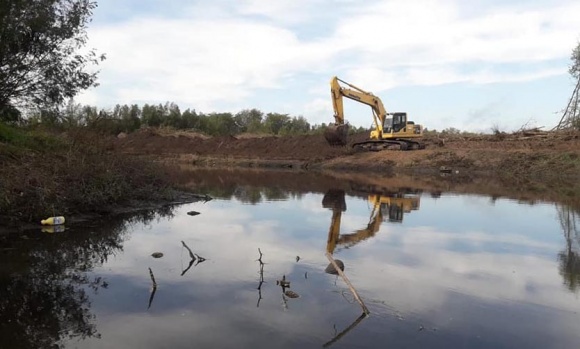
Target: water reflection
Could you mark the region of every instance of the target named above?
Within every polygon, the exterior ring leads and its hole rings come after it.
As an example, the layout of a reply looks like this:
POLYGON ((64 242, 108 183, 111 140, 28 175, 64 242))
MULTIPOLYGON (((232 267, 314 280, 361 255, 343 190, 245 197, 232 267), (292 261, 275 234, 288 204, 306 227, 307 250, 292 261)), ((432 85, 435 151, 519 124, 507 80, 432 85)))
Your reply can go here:
POLYGON ((227 176, 213 172, 207 177, 195 175, 198 191, 223 199, 181 206, 170 212, 127 221, 113 221, 87 229, 31 235, 29 240, 12 237, 1 242, 3 261, 0 288, 1 347, 48 347, 55 343, 71 347, 95 348, 112 347, 223 347, 282 348, 331 346, 335 348, 395 346, 399 347, 465 348, 478 347, 577 347, 580 343, 575 326, 580 307, 575 294, 578 288, 578 211, 560 203, 555 212, 553 204, 525 205, 499 197, 492 206, 486 196, 451 195, 443 190, 414 189, 400 181, 378 185, 324 179, 271 175, 269 183, 256 174, 227 176), (346 274, 370 310, 371 317, 359 316, 360 308, 341 279, 325 273, 325 251, 346 263, 346 274), (153 251, 163 252, 163 258, 150 258, 153 251), (37 299, 49 301, 38 309, 37 299), (202 214, 193 216, 186 214, 194 210, 202 214), (289 281, 283 287, 275 281, 289 281))
POLYGON ((338 189, 330 189, 325 194, 322 201, 322 207, 332 210, 332 215, 330 227, 328 235, 327 252, 333 254, 338 244, 343 248, 349 248, 361 242, 374 236, 379 230, 386 217, 389 223, 402 223, 404 215, 414 210, 419 210, 420 198, 414 190, 402 189, 398 191, 369 194, 367 199, 372 208, 369 220, 365 228, 356 230, 352 233, 344 234, 340 234, 340 229, 342 213, 347 210, 345 198, 345 191, 338 189))
POLYGON ((570 207, 560 205, 556 205, 559 219, 566 243, 566 248, 557 255, 560 263, 559 268, 560 275, 564 278, 564 283, 571 292, 578 292, 580 285, 580 245, 579 220, 580 216, 577 210, 570 207))
POLYGON ((97 266, 106 263, 111 257, 123 252, 123 243, 129 234, 128 228, 136 222, 150 222, 160 216, 171 216, 171 211, 168 207, 161 211, 146 211, 109 220, 103 226, 79 227, 65 231, 43 228, 41 232, 30 231, 25 234, 7 233, 0 236, 1 265, 0 278, 0 348, 49 348, 63 346, 65 342, 74 338, 81 339, 100 336, 95 321, 95 317, 91 312, 91 294, 95 295, 109 286, 107 280, 89 273, 97 266))

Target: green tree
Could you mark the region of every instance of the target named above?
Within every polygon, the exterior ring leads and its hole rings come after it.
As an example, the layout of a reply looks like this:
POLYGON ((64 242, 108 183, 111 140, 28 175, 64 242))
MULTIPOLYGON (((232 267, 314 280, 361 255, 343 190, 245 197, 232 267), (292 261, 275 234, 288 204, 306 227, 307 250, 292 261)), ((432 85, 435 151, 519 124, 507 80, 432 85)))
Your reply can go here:
POLYGON ((272 113, 268 113, 264 122, 264 127, 267 132, 277 135, 284 126, 290 121, 290 117, 286 114, 272 113))
POLYGON ((232 113, 212 113, 207 116, 205 122, 205 127, 202 131, 209 134, 214 136, 223 135, 234 135, 239 133, 239 129, 235 122, 232 113))
POLYGON ((183 112, 182 117, 182 121, 183 129, 190 129, 201 130, 201 116, 197 114, 198 113, 194 110, 187 109, 183 112))
POLYGON ((255 109, 245 109, 237 113, 234 117, 234 119, 240 130, 240 132, 244 132, 257 133, 262 131, 262 126, 263 114, 260 110, 253 108, 255 109))
POLYGON ((86 28, 91 19, 92 13, 97 3, 89 0, 11 0, 0 2, 0 107, 11 105, 32 105, 44 108, 58 108, 69 98, 73 97, 80 91, 97 85, 97 72, 89 72, 88 68, 97 64, 104 59, 104 55, 98 56, 93 49, 84 54, 80 52, 87 42, 86 28))
POLYGON ((309 132, 311 127, 307 120, 302 116, 294 117, 287 121, 281 129, 279 133, 283 135, 288 135, 305 134, 309 132))
POLYGON ((577 45, 573 50, 571 56, 571 64, 569 69, 569 73, 574 77, 577 79, 580 79, 580 40, 577 45))
POLYGON ((156 106, 152 105, 145 104, 142 109, 142 123, 146 124, 147 126, 156 127, 160 126, 162 122, 162 115, 161 113, 156 106))
POLYGON ((22 119, 20 111, 8 103, 7 105, 0 105, 0 122, 4 122, 10 124, 15 124, 19 123, 22 119))
POLYGON ((163 112, 164 116, 163 125, 172 127, 177 128, 182 128, 182 115, 179 106, 176 104, 167 102, 163 108, 163 112))

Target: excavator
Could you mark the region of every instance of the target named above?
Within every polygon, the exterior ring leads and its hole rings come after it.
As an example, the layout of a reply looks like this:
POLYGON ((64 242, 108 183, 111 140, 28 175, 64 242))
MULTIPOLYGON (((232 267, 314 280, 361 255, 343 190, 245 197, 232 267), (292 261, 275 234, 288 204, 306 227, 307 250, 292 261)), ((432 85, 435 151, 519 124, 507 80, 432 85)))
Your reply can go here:
POLYGON ((342 190, 330 189, 324 196, 322 202, 322 206, 329 209, 333 212, 327 240, 327 252, 333 254, 337 246, 343 246, 343 248, 349 248, 369 238, 375 236, 386 216, 389 222, 396 223, 402 223, 404 214, 419 209, 420 200, 420 196, 408 196, 403 192, 391 193, 387 195, 375 194, 368 195, 368 200, 373 206, 369 221, 366 227, 349 234, 340 234, 340 229, 342 214, 346 209, 345 192, 342 190))
POLYGON ((418 140, 423 136, 423 126, 408 120, 406 112, 400 112, 388 113, 385 108, 380 98, 371 93, 364 90, 334 76, 330 81, 332 102, 333 106, 335 123, 329 125, 325 131, 324 136, 329 145, 334 146, 346 146, 349 129, 349 125, 345 123, 343 104, 343 97, 362 103, 371 107, 374 121, 374 129, 370 131, 370 136, 368 140, 354 143, 352 146, 355 150, 368 151, 378 151, 386 149, 413 150, 420 149, 424 149, 425 145, 418 140), (346 87, 340 86, 342 82, 346 87))

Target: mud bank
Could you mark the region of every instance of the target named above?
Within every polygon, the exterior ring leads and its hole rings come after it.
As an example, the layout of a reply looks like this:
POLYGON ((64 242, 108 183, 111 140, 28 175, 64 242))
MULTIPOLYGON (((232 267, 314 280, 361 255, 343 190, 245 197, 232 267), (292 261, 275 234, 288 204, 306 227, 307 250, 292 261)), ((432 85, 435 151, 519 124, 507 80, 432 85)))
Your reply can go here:
POLYGON ((580 138, 578 133, 547 133, 540 136, 526 136, 521 134, 436 137, 425 137, 426 149, 414 151, 388 151, 357 153, 352 150, 350 145, 367 137, 367 133, 350 136, 350 144, 345 147, 329 147, 321 135, 272 137, 207 137, 161 134, 151 129, 146 129, 115 141, 114 148, 121 152, 138 156, 145 156, 168 162, 188 164, 199 167, 225 167, 303 169, 322 171, 349 171, 417 174, 438 172, 442 169, 467 175, 511 179, 515 181, 530 179, 537 181, 572 180, 580 179, 580 138))

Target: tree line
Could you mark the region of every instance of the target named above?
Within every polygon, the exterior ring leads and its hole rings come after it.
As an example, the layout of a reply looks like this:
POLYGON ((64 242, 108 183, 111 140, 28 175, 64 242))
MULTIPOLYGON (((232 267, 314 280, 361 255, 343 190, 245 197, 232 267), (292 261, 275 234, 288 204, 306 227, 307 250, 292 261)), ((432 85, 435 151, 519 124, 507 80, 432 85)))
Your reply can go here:
MULTIPOLYGON (((71 100, 61 111, 41 110, 30 113, 26 119, 21 119, 17 122, 33 126, 40 124, 58 128, 85 127, 110 134, 131 133, 143 127, 166 127, 181 130, 194 131, 213 136, 236 135, 244 133, 282 135, 292 135, 321 133, 326 129, 326 124, 310 124, 304 117, 272 112, 266 113, 255 108, 242 110, 236 113, 224 112, 203 113, 192 109, 182 110, 176 103, 168 102, 164 104, 124 105, 117 105, 111 109, 100 109, 94 106, 78 104, 71 100)), ((353 127, 351 131, 357 132, 365 129, 353 127)))

